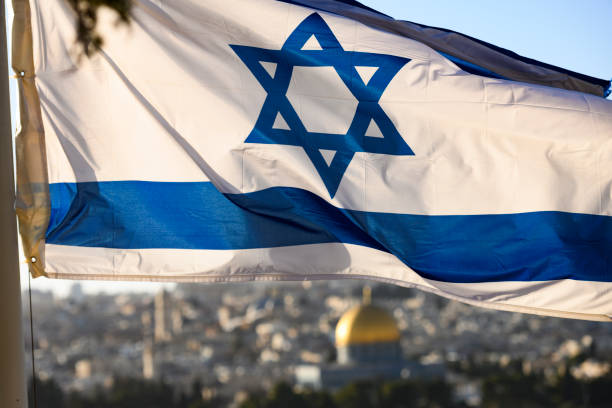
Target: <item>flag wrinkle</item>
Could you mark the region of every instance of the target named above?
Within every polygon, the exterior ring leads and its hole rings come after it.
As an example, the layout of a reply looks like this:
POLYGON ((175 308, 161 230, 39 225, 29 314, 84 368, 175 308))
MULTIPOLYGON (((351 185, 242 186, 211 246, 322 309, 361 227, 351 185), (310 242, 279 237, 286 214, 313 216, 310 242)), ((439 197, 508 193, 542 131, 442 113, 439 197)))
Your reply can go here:
POLYGON ((36 212, 38 207, 27 194, 48 189, 46 213, 36 221, 22 216, 24 224, 44 229, 44 238, 37 241, 45 256, 38 268, 55 278, 74 278, 207 281, 357 278, 414 286, 469 303, 498 309, 608 321, 612 302, 612 213, 611 204, 612 102, 594 96, 604 88, 597 81, 528 60, 459 33, 394 20, 361 7, 357 2, 245 0, 174 1, 138 0, 133 25, 117 28, 104 12, 98 23, 106 40, 100 54, 76 68, 69 51, 74 39, 71 10, 63 3, 31 0, 33 44, 36 61, 35 77, 19 80, 25 86, 35 81, 39 94, 26 93, 28 108, 39 109, 41 117, 22 115, 43 144, 21 145, 32 158, 44 156, 47 161, 35 182, 20 184, 22 210, 36 212))

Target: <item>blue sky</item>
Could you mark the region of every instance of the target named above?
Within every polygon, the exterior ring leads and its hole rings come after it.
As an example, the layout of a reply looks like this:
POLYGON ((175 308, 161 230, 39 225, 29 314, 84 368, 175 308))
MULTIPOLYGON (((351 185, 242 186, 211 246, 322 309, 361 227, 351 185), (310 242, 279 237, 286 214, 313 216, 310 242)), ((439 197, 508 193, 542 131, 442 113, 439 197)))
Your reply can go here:
MULTIPOLYGON (((525 56, 585 74, 606 79, 612 78, 612 25, 609 20, 612 15, 612 0, 515 0, 506 2, 485 0, 360 0, 365 4, 395 18, 454 30, 511 50, 525 56)), ((109 291, 131 289, 155 290, 159 284, 139 284, 89 282, 84 285, 87 291, 105 290, 109 291)), ((33 288, 50 289, 64 294, 72 283, 67 281, 51 281, 43 278, 32 281, 33 288)), ((13 109, 13 128, 17 122, 15 80, 11 79, 11 94, 13 109)), ((24 266, 22 273, 22 284, 28 284, 24 266)), ((12 18, 9 2, 7 2, 7 18, 12 18)))
POLYGON ((454 30, 511 50, 524 56, 585 74, 605 79, 612 79, 612 0, 522 0, 502 1, 480 0, 360 0, 364 4, 397 19, 407 20, 422 24, 454 30))

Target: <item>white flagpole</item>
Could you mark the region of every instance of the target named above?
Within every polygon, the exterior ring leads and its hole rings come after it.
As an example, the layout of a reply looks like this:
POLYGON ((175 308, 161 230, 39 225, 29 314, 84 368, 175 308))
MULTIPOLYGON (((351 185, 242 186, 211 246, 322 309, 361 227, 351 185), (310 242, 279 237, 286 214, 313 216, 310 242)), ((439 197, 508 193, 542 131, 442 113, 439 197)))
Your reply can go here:
POLYGON ((13 408, 22 408, 28 405, 26 393, 24 366, 24 347, 22 327, 21 293, 16 218, 14 207, 15 196, 13 160, 12 133, 10 111, 8 58, 6 31, 5 0, 0 0, 0 328, 0 387, 0 407, 13 408))

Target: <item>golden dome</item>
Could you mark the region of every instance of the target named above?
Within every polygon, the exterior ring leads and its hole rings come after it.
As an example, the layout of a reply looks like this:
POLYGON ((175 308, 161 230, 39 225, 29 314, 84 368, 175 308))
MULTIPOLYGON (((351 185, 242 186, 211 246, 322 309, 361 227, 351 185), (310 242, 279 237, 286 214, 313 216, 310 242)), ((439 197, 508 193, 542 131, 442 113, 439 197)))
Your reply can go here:
POLYGON ((354 307, 343 314, 336 327, 335 334, 336 347, 342 347, 357 344, 366 344, 390 342, 395 342, 399 340, 400 334, 394 319, 386 310, 369 304, 363 304, 354 307))

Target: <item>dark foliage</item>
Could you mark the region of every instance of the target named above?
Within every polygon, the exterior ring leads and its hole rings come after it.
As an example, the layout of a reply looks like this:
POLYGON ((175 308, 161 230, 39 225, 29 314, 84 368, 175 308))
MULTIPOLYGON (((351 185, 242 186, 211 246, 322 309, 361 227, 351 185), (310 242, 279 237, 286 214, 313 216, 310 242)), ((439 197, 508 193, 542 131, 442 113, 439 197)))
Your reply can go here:
POLYGON ((569 374, 561 374, 552 384, 540 375, 530 375, 506 374, 489 376, 484 380, 482 389, 483 395, 482 406, 488 408, 540 407, 550 407, 573 408, 585 407, 598 408, 610 407, 610 398, 612 394, 612 378, 611 374, 589 381, 581 381, 577 380, 569 374))
POLYGON ((286 383, 279 383, 266 394, 251 394, 248 399, 242 403, 241 408, 278 408, 282 407, 303 408, 374 408, 383 407, 387 408, 422 407, 432 408, 441 407, 463 407, 453 402, 451 386, 441 381, 402 380, 389 382, 367 381, 362 381, 350 384, 335 392, 319 391, 296 391, 286 383))
POLYGON ((137 407, 146 408, 211 408, 221 406, 220 401, 215 400, 207 401, 202 400, 200 393, 201 386, 196 380, 190 392, 184 393, 179 392, 169 385, 162 381, 150 381, 141 379, 125 378, 116 378, 109 388, 98 388, 92 393, 83 393, 75 391, 65 394, 54 380, 36 380, 36 397, 37 405, 34 404, 33 384, 30 382, 28 395, 30 407, 49 408, 131 408, 137 407))
MULTIPOLYGON (((286 383, 279 383, 266 392, 262 391, 253 393, 241 404, 240 408, 405 408, 426 408, 446 407, 465 408, 464 404, 453 399, 453 386, 441 380, 400 380, 388 382, 363 381, 350 384, 336 391, 316 391, 308 390, 298 391, 286 383)), ((482 382, 482 407, 489 408, 541 407, 580 408, 584 407, 597 408, 609 407, 612 387, 612 372, 594 380, 579 381, 565 371, 552 379, 540 374, 522 374, 511 367, 501 371, 499 367, 488 374, 478 377, 482 382)), ((228 406, 230 401, 214 398, 208 401, 202 400, 200 383, 196 381, 188 392, 180 392, 162 381, 149 381, 140 379, 118 378, 108 388, 100 388, 91 393, 72 392, 65 395, 54 380, 37 381, 37 400, 39 408, 125 408, 129 407, 158 408, 207 408, 228 406)), ((29 406, 33 407, 32 386, 30 382, 29 406)))
POLYGON ((88 56, 93 54, 103 45, 103 39, 96 29, 98 18, 98 12, 101 7, 108 7, 116 12, 120 22, 127 24, 130 20, 130 12, 132 5, 132 0, 66 0, 76 13, 77 41, 80 46, 83 53, 88 56))

